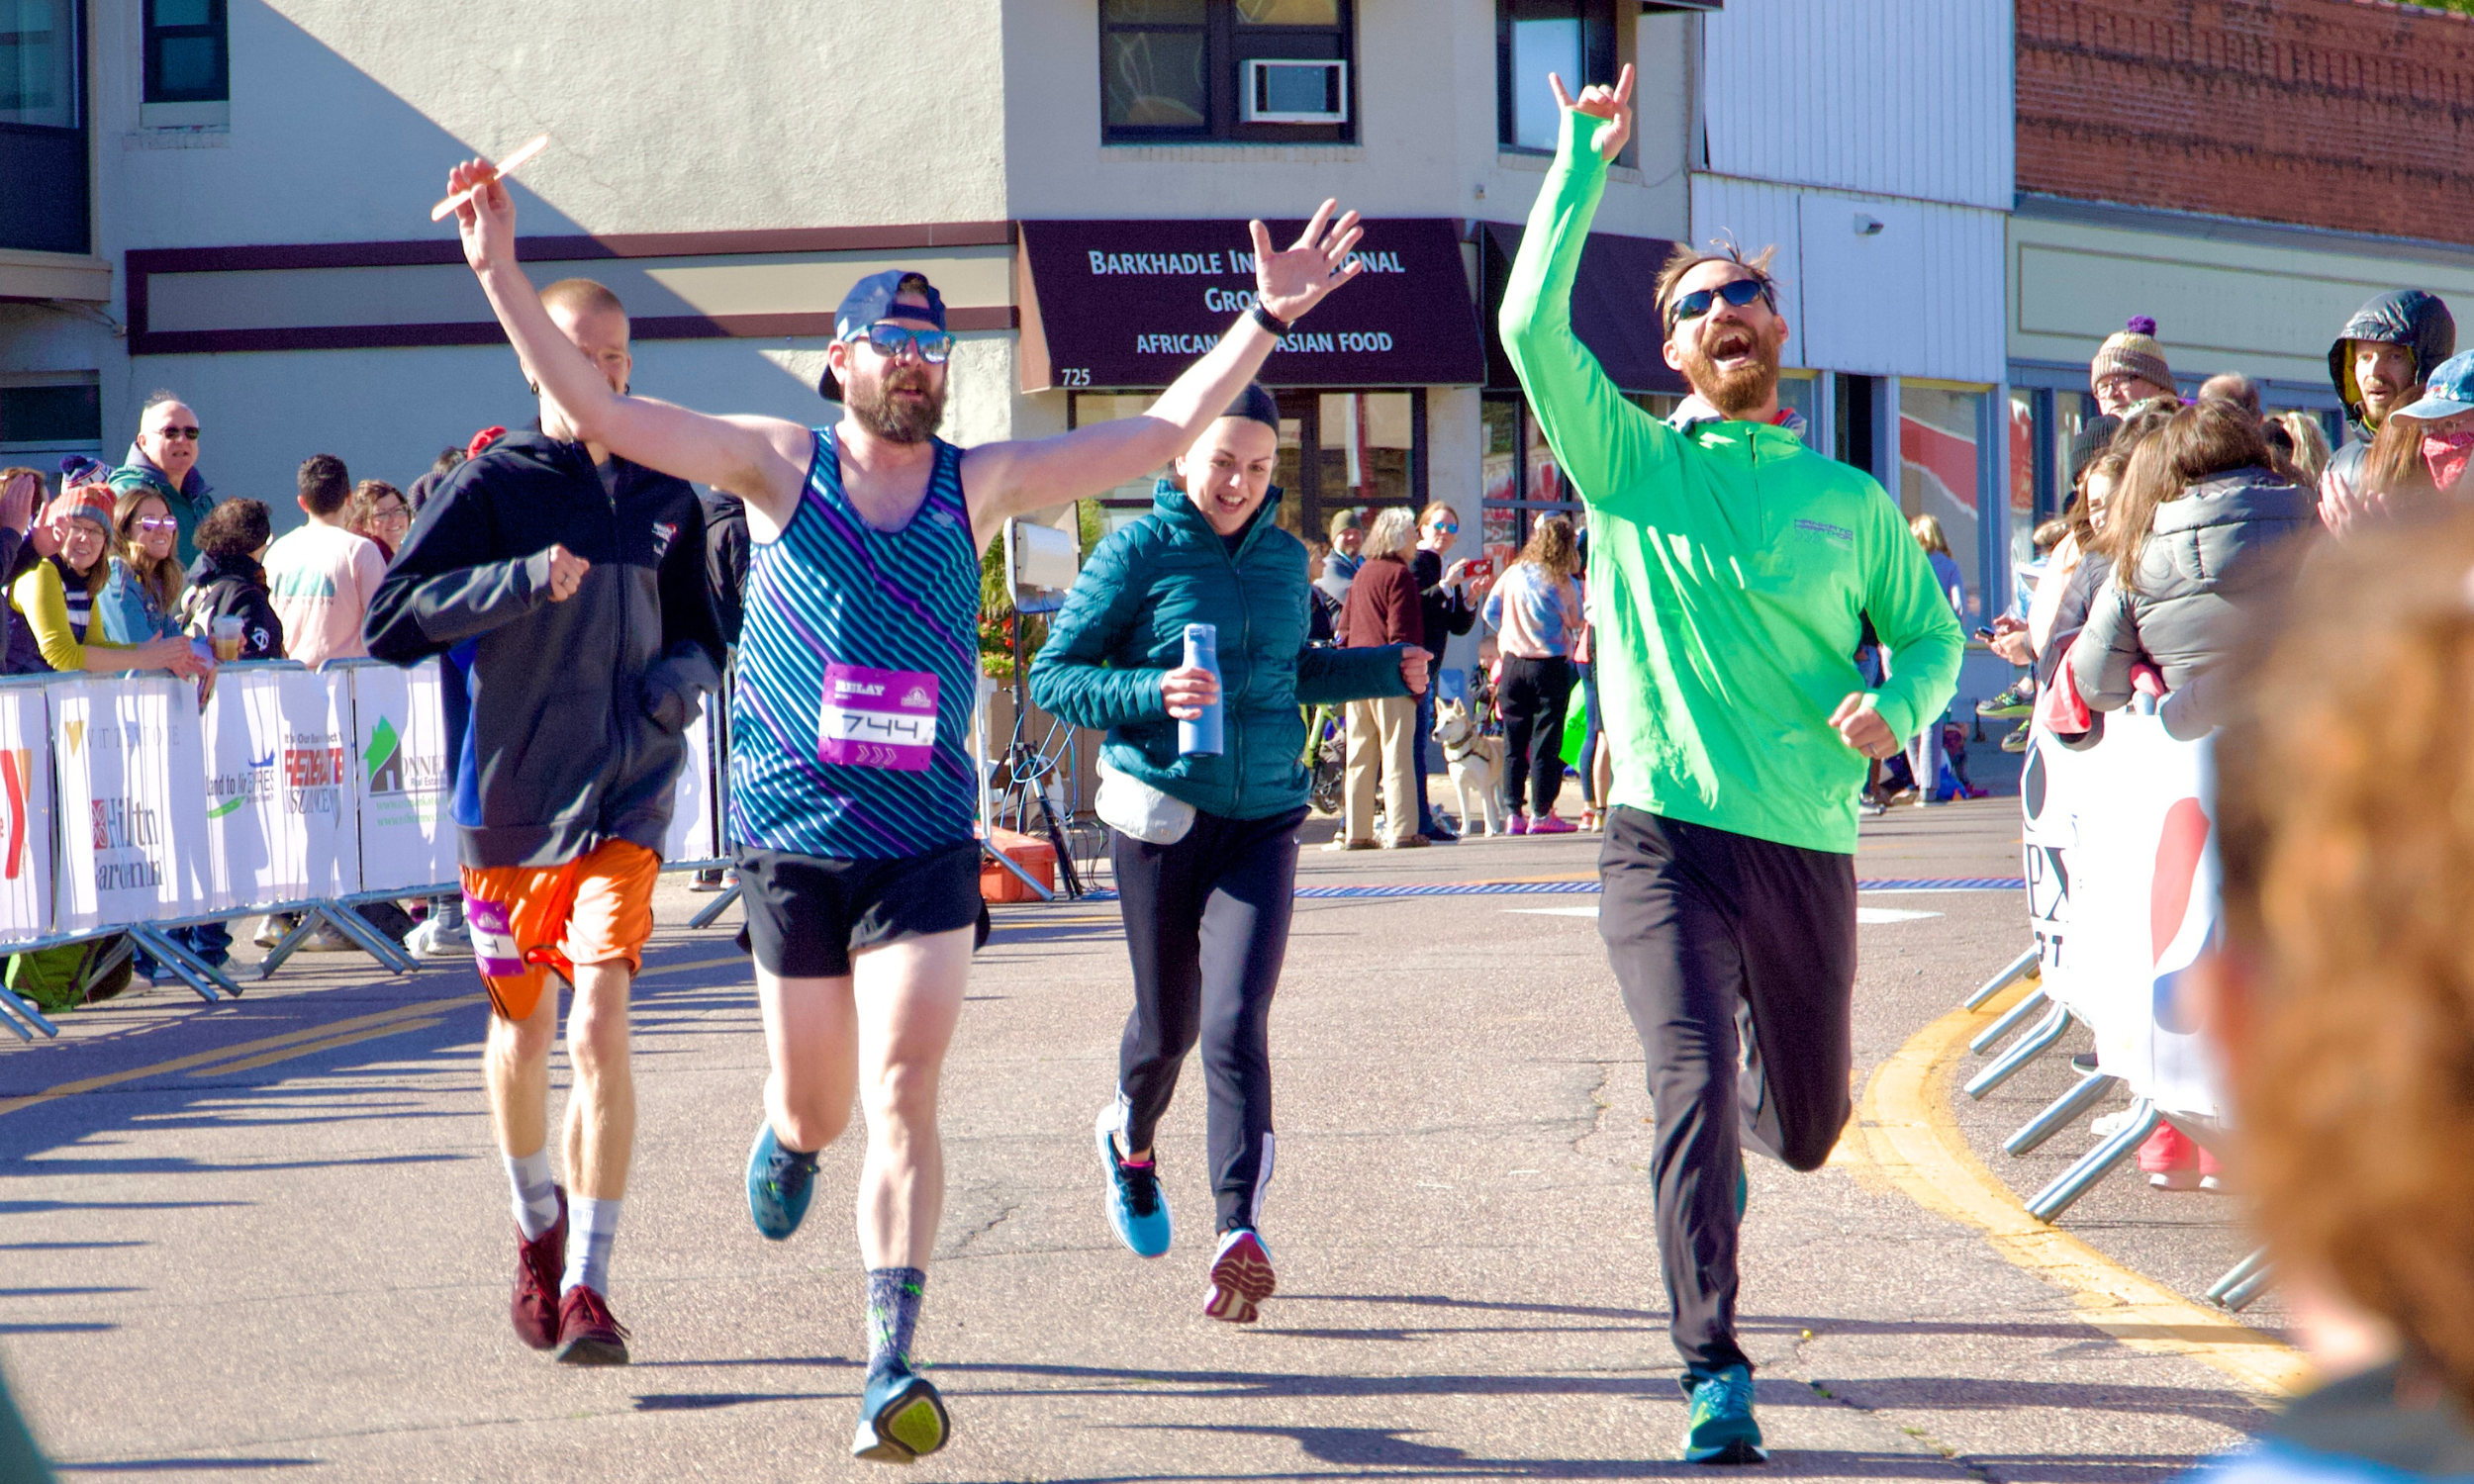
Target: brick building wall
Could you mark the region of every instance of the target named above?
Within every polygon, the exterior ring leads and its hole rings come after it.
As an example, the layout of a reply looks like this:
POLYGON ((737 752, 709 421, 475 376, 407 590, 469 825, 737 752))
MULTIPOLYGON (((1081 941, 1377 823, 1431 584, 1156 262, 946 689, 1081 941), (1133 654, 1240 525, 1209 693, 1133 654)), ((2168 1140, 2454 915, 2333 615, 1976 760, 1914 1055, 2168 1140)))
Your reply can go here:
POLYGON ((2017 0, 2017 180, 2022 191, 2474 244, 2474 19, 2381 0, 2017 0))

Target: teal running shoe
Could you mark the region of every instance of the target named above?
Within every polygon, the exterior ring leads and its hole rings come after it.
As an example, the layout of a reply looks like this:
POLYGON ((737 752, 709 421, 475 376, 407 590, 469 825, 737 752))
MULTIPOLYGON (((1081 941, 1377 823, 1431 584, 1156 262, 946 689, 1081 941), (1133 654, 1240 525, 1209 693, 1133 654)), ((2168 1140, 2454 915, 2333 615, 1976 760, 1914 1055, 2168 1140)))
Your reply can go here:
POLYGON ((2023 682, 1977 703, 1975 713, 1983 719, 2014 719, 2033 715, 2035 703, 2034 694, 2025 688, 2027 683, 2023 682))
POLYGON ((1681 1383, 1689 1399, 1689 1427, 1683 1442, 1684 1461, 1717 1464, 1747 1464, 1767 1462, 1760 1432, 1753 1414, 1754 1389, 1750 1367, 1732 1364, 1712 1373, 1688 1372, 1681 1383))
POLYGON ((749 1209, 756 1229, 768 1240, 785 1241, 798 1229, 808 1209, 817 1168, 817 1155, 787 1150, 780 1145, 768 1120, 761 1125, 750 1154, 746 1178, 749 1209))
POLYGON ((871 1372, 861 1400, 860 1419, 852 1446, 853 1457, 863 1460, 905 1464, 942 1448, 950 1438, 950 1420, 937 1389, 928 1381, 901 1365, 892 1364, 871 1372))
POLYGON ((1101 1110, 1094 1125, 1095 1144, 1106 1180, 1104 1201, 1110 1226, 1127 1249, 1142 1257, 1159 1257, 1171 1250, 1174 1223, 1159 1188, 1155 1165, 1130 1165, 1121 1159, 1116 1138, 1123 1125, 1123 1104, 1114 1101, 1101 1110))

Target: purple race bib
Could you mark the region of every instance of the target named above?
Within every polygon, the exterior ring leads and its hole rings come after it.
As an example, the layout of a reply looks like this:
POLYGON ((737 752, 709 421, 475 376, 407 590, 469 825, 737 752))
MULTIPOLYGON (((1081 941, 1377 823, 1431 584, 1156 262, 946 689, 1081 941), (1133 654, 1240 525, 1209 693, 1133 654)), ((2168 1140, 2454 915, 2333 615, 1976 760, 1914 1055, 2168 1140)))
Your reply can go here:
POLYGON ((938 680, 931 674, 826 663, 819 728, 819 759, 826 764, 923 771, 930 767, 937 728, 938 680))
POLYGON ((464 898, 466 923, 469 931, 478 972, 486 977, 517 978, 524 974, 525 968, 512 929, 509 907, 504 903, 474 896, 466 891, 464 898))

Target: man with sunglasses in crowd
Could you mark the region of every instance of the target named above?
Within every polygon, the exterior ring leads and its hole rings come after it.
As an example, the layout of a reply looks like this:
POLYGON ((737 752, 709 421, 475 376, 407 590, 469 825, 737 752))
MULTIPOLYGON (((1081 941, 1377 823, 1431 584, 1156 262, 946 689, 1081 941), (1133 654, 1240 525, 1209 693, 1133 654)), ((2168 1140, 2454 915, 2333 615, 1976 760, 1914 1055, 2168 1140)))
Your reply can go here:
POLYGON ((939 438, 954 341, 940 295, 923 274, 895 270, 861 279, 838 307, 826 377, 843 391, 844 415, 825 428, 757 417, 714 417, 613 391, 542 311, 516 258, 513 204, 486 164, 475 160, 453 171, 449 191, 480 187, 458 213, 467 257, 511 341, 583 439, 743 500, 752 549, 732 711, 731 822, 771 1064, 746 1180, 751 1216, 765 1238, 788 1239, 807 1213, 819 1150, 842 1132, 855 1094, 865 1110, 869 1143, 858 1197, 870 1352, 853 1454, 901 1463, 943 1446, 950 1428, 939 1393, 911 1364, 911 1343, 944 1192, 936 1108, 941 1062, 957 1024, 979 911, 978 788, 968 740, 976 701, 982 552, 1008 517, 1090 496, 1164 466, 1239 397, 1291 322, 1356 273, 1357 218, 1325 202, 1294 246, 1280 252, 1256 222, 1257 303, 1143 415, 1045 438, 960 448, 939 438))
POLYGON ((1782 420, 1776 394, 1779 350, 1788 334, 1762 253, 1678 251, 1658 284, 1667 363, 1685 374, 1695 398, 1665 423, 1626 400, 1570 328, 1570 289, 1608 166, 1630 133, 1633 68, 1612 87, 1589 86, 1576 103, 1551 78, 1564 114, 1560 151, 1536 201, 1501 306, 1500 336, 1558 460, 1588 506, 1592 616, 1615 774, 1602 853, 1601 936, 1645 1051, 1658 1131, 1654 1161, 1659 1247, 1690 1410, 1685 1457, 1711 1463, 1762 1460, 1748 1357, 1735 1339, 1738 1235, 1746 1196, 1746 1143, 1804 1172, 1823 1164, 1849 1117, 1856 936, 1854 854, 1866 758, 1888 758, 1951 697, 1964 640, 1898 510, 1870 476, 1812 451, 1782 420), (1853 661, 1866 615, 1890 655, 1890 680, 1869 690, 1853 661))
POLYGON ((196 413, 171 392, 159 390, 151 394, 142 410, 139 431, 122 467, 110 473, 108 483, 116 496, 143 489, 161 498, 178 523, 176 556, 184 571, 196 560, 195 530, 216 502, 214 493, 197 469, 201 431, 196 413))

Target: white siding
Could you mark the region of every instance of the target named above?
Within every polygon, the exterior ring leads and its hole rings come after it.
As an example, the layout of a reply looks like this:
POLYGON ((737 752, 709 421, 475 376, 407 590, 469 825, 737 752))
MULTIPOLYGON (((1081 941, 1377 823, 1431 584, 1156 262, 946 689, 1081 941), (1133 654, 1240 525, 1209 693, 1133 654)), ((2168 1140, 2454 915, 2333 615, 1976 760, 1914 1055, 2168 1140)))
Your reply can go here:
POLYGON ((1711 172, 2007 211, 2014 195, 2013 14, 2011 0, 1730 0, 1725 10, 1705 18, 1704 107, 1711 172))
POLYGON ((1846 192, 1821 191, 1709 175, 1693 177, 1693 239, 1701 243, 1727 232, 1749 248, 1778 243, 1774 270, 1781 280, 1782 303, 1792 333, 1782 358, 1786 363, 1845 372, 1991 383, 2004 379, 2004 213, 1846 192), (1879 233, 1858 233, 1858 218, 1882 223, 1879 233))

